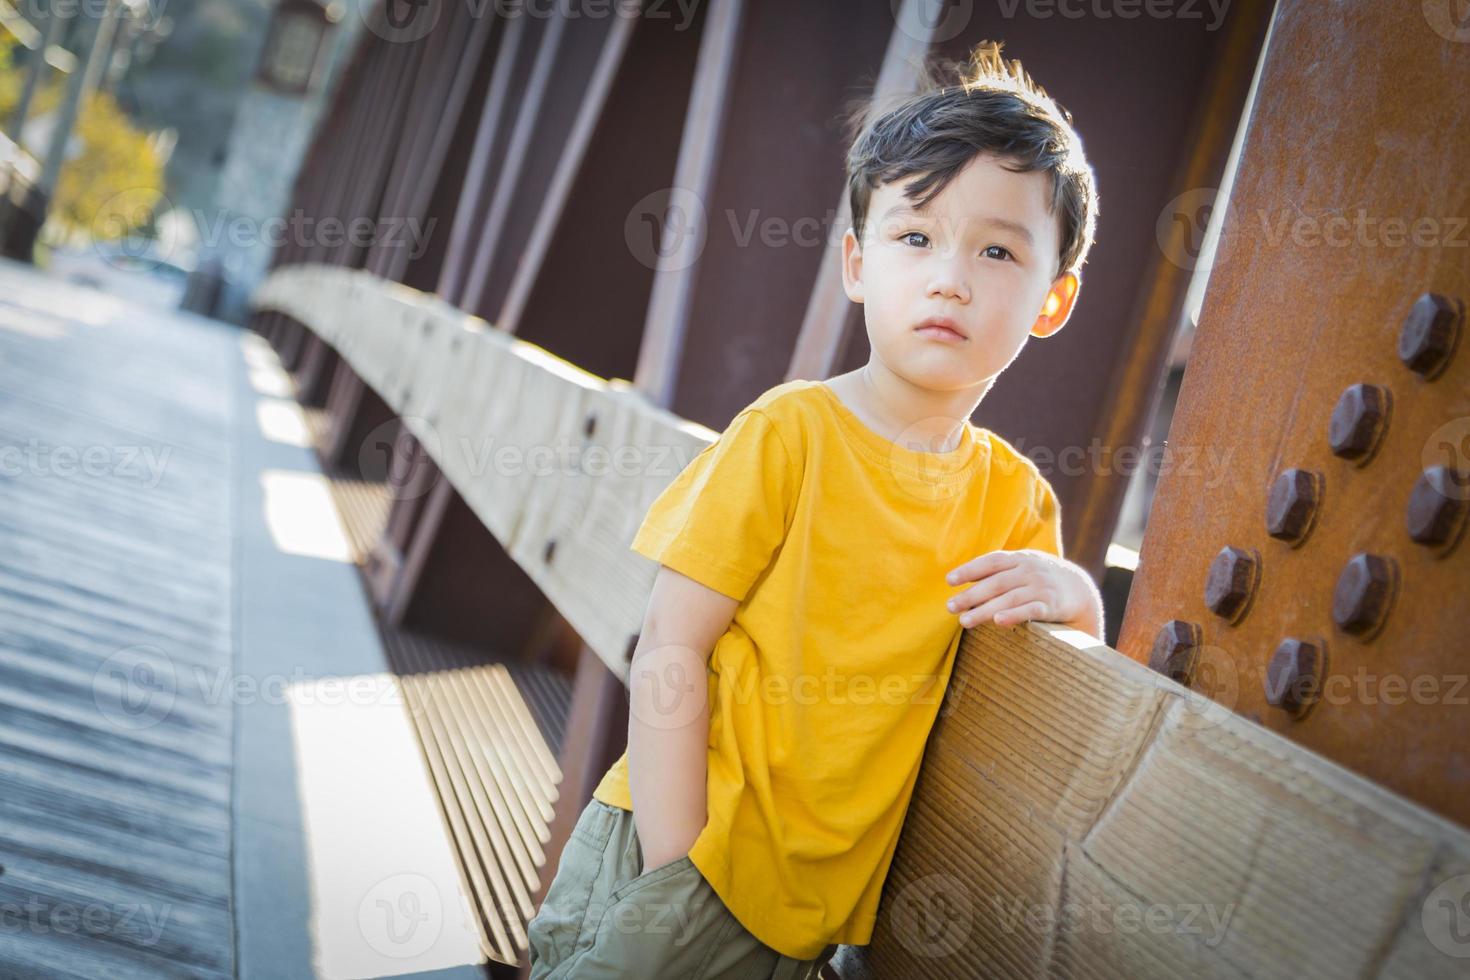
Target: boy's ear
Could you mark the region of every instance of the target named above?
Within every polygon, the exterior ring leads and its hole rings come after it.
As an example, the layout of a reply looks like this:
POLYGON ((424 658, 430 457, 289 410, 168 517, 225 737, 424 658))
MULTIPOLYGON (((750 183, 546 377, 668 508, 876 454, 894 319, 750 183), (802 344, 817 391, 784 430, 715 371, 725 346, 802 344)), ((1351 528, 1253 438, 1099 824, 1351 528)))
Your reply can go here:
POLYGON ((849 227, 844 234, 842 245, 842 273, 845 293, 852 302, 864 303, 864 295, 861 277, 862 269, 862 250, 853 229, 849 227))
POLYGON ((1030 332, 1034 336, 1044 338, 1056 333, 1065 325, 1074 307, 1077 294, 1080 289, 1080 279, 1075 273, 1069 272, 1055 279, 1044 300, 1042 309, 1030 332))

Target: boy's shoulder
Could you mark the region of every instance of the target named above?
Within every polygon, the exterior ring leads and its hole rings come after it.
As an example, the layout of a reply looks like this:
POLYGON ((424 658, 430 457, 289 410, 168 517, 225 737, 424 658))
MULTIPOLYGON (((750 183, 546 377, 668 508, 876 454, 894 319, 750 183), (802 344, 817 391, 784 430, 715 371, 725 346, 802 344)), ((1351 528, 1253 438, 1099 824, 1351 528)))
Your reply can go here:
POLYGON ((993 431, 982 427, 975 427, 976 436, 989 450, 991 476, 1012 476, 1025 481, 1037 480, 1045 482, 1045 477, 1041 474, 1038 466, 1031 458, 993 431))
POLYGON ((747 405, 746 410, 759 410, 773 419, 785 418, 804 411, 814 398, 822 397, 820 382, 803 379, 792 379, 769 388, 747 405))
POLYGON ((795 446, 804 441, 803 434, 817 422, 821 399, 825 397, 820 382, 801 379, 793 379, 770 387, 747 405, 739 414, 758 413, 765 418, 790 446, 795 446))

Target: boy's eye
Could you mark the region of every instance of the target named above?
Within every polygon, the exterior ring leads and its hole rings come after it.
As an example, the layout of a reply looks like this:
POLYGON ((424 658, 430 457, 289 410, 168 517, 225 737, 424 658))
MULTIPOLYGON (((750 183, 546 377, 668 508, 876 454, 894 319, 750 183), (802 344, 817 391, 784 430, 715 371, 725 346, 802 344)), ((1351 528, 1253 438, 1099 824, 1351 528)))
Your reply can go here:
POLYGON ((923 240, 917 244, 919 248, 928 242, 927 236, 921 232, 913 231, 902 234, 898 237, 901 242, 909 243, 909 240, 915 238, 923 240))
POLYGON ((993 250, 997 250, 1002 254, 998 256, 992 256, 999 258, 1003 257, 1007 259, 1011 258, 1011 253, 1003 247, 998 245, 991 245, 984 251, 988 254, 993 250))

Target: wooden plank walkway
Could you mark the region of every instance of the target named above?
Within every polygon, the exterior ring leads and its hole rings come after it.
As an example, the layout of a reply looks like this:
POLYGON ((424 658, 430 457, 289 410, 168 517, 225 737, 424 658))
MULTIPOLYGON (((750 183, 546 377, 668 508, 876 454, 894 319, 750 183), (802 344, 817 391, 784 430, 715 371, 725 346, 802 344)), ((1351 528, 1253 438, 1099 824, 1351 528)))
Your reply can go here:
POLYGON ((232 668, 230 358, 238 355, 236 329, 192 318, 148 314, 98 294, 61 286, 21 266, 0 264, 0 865, 0 977, 225 977, 234 975, 230 902, 231 704, 222 685, 232 668))

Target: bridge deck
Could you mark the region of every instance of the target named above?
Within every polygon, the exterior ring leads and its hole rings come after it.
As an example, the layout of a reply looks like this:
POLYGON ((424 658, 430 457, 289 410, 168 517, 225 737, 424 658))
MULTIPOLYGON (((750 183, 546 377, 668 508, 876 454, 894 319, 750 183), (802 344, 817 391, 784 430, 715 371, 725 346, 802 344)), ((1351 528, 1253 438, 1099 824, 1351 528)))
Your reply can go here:
POLYGON ((152 317, 100 294, 63 289, 9 263, 0 272, 0 766, 0 902, 8 920, 0 941, 5 976, 88 977, 232 976, 230 821, 232 704, 210 696, 210 680, 232 666, 230 388, 225 382, 235 331, 203 321, 152 317))

